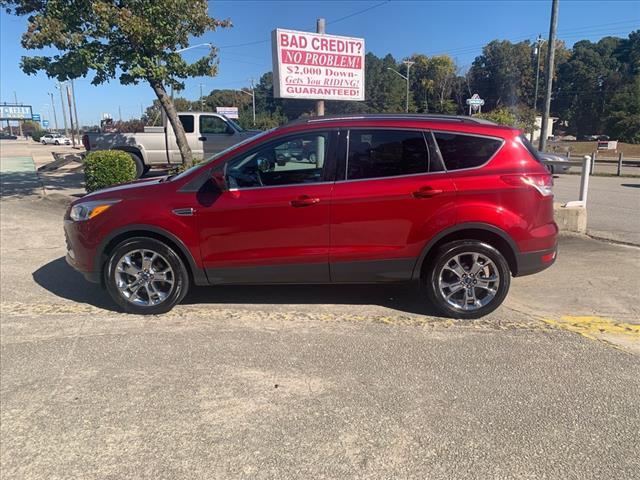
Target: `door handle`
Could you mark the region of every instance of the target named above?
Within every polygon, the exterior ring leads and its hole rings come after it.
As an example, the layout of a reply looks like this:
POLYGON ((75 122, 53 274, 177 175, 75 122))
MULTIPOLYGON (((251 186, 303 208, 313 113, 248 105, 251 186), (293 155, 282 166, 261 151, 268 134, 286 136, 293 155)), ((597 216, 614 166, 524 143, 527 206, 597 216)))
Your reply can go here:
POLYGON ((443 193, 443 190, 439 189, 435 189, 431 187, 427 186, 425 186, 416 191, 412 194, 414 198, 419 198, 417 199, 425 198, 429 198, 437 195, 443 193))
POLYGON ((294 207, 301 207, 310 206, 316 204, 320 202, 320 199, 316 197, 312 197, 305 195, 303 195, 293 200, 289 203, 294 207))
POLYGON ((198 137, 198 140, 201 141, 206 141, 207 139, 207 137, 203 136, 198 137))

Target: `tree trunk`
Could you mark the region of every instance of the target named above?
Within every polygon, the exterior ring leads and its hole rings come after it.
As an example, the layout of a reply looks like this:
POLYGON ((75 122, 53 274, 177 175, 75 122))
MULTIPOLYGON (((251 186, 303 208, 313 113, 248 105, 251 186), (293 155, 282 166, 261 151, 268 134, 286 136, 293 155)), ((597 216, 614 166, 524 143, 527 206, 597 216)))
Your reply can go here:
POLYGON ((148 80, 156 95, 174 131, 178 148, 180 152, 183 164, 190 165, 193 160, 192 152, 188 144, 187 138, 182 124, 179 119, 178 114, 172 100, 166 91, 162 82, 154 79, 148 79, 148 80))

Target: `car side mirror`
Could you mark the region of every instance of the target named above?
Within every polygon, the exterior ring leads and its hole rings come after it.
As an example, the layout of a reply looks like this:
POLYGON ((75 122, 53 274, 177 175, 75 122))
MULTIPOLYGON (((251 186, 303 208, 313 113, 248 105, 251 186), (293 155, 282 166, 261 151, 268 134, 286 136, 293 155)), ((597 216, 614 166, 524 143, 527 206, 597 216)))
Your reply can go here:
POLYGON ((212 180, 222 193, 229 190, 227 178, 227 163, 225 163, 223 167, 214 169, 212 173, 212 180))

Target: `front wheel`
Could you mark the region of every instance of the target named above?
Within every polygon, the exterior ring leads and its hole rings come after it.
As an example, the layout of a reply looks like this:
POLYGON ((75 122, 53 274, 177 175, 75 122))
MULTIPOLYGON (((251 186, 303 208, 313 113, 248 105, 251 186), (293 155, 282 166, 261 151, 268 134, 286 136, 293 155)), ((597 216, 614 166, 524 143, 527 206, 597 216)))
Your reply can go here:
POLYGON ((40 142, 44 145, 46 145, 46 141, 44 140, 43 140, 40 142))
POLYGON ((110 295, 117 304, 129 313, 142 314, 159 314, 167 312, 183 299, 189 289, 189 276, 186 268, 182 260, 176 252, 165 244, 155 239, 139 237, 126 240, 115 248, 109 257, 104 274, 105 285, 110 295))
POLYGON ((54 143, 56 144, 54 145, 58 145, 59 147, 60 143, 57 139, 54 143))
POLYGON ((423 285, 432 304, 446 316, 463 319, 474 319, 488 314, 501 305, 508 292, 510 284, 510 269, 504 257, 497 249, 483 242, 472 240, 461 240, 445 244, 438 250, 423 275, 423 285))

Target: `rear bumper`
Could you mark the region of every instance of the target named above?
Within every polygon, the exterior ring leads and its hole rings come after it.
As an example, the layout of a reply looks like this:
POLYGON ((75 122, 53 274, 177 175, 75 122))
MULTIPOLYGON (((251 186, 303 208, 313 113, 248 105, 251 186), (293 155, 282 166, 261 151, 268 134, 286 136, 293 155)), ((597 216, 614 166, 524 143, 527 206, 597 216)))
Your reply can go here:
POLYGON ((557 243, 553 248, 531 252, 517 253, 516 258, 517 270, 515 276, 519 277, 537 273, 553 265, 557 257, 557 243))

